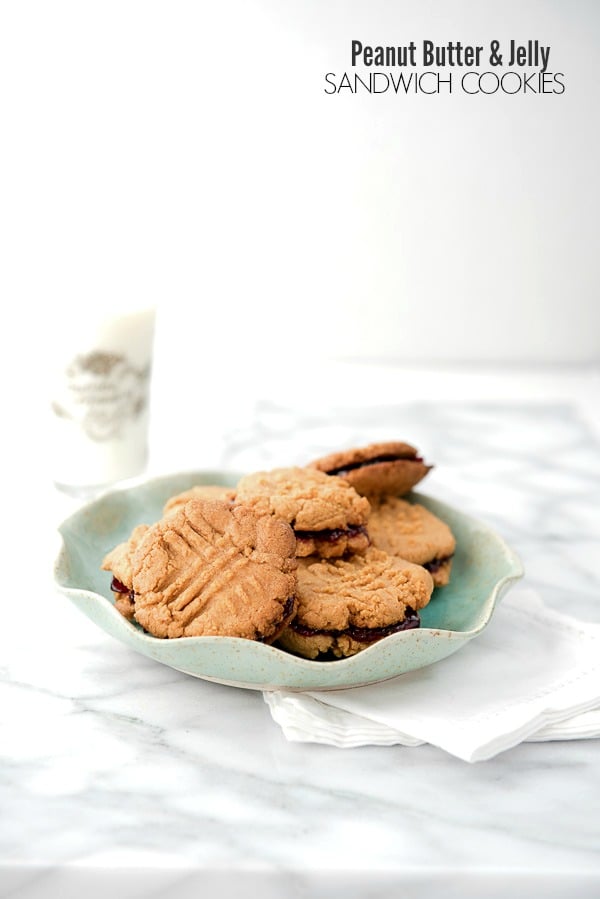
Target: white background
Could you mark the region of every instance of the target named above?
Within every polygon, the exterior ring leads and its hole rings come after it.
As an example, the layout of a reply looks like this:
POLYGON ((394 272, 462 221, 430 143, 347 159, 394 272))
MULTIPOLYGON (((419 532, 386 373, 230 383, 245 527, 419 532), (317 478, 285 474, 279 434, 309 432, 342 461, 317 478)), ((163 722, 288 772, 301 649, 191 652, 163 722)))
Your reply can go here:
POLYGON ((369 0, 228 0, 224 2, 5 2, 0 7, 3 292, 11 311, 11 335, 20 321, 28 325, 27 339, 9 337, 8 354, 22 354, 24 339, 35 358, 45 350, 49 328, 70 326, 63 309, 151 302, 162 306, 161 347, 186 381, 203 382, 226 359, 223 376, 247 378, 255 366, 276 360, 297 377, 324 358, 373 358, 408 362, 596 362, 600 357, 598 230, 598 49, 600 5, 582 0, 496 3, 369 0), (325 95, 324 73, 350 70, 350 40, 376 44, 460 40, 466 43, 536 39, 551 46, 549 70, 563 72, 567 92, 557 96, 379 96, 325 95))

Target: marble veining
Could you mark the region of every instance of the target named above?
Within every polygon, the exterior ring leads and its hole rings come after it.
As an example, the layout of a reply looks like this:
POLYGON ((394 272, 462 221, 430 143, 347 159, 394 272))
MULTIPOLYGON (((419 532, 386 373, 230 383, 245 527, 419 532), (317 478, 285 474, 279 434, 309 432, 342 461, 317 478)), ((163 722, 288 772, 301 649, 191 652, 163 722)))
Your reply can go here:
MULTIPOLYGON (((18 627, 19 616, 12 604, 0 637, 0 895, 22 897, 118 894, 122 896, 196 896, 200 885, 223 895, 300 896, 392 896, 402 886, 413 896, 498 896, 528 888, 548 896, 600 894, 600 758, 598 741, 523 744, 484 763, 468 765, 430 746, 348 749, 286 743, 259 694, 196 680, 135 654, 103 634, 51 589, 47 568, 42 569, 31 598, 36 624, 33 634, 18 627)), ((600 572, 595 564, 599 540, 600 458, 598 441, 573 403, 465 403, 455 402, 331 408, 317 414, 263 400, 247 425, 223 434, 222 467, 238 471, 301 463, 334 448, 383 439, 410 439, 437 465, 421 488, 493 524, 521 556, 529 583, 551 605, 584 619, 600 621, 600 572)))

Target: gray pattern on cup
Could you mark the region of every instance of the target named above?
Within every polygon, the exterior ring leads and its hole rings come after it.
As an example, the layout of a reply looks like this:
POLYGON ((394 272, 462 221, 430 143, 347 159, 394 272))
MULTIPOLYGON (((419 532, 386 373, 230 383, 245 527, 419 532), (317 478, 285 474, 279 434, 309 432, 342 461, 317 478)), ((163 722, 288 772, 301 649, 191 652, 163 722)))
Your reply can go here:
POLYGON ((52 409, 55 416, 79 423, 88 438, 99 443, 120 437, 126 424, 142 415, 147 406, 151 366, 147 365, 141 368, 134 367, 124 354, 94 350, 88 354, 76 356, 65 369, 66 391, 61 402, 52 402, 52 409))

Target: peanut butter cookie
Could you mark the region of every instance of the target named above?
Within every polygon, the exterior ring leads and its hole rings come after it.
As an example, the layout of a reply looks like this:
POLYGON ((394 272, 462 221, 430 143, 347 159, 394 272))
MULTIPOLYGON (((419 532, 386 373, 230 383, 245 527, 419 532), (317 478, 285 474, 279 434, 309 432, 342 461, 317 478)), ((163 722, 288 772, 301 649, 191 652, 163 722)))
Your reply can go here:
POLYGON ((102 569, 112 572, 113 576, 111 587, 115 600, 115 606, 124 617, 131 620, 134 612, 133 575, 132 560, 136 550, 149 528, 149 525, 141 524, 134 529, 129 539, 115 547, 105 558, 102 565, 102 569))
POLYGON ((325 558, 338 557, 347 552, 363 552, 370 542, 365 526, 370 510, 368 499, 360 496, 348 482, 341 478, 331 477, 319 471, 306 468, 292 467, 247 475, 238 482, 236 500, 248 505, 261 514, 269 513, 289 523, 294 530, 297 542, 296 554, 301 557, 317 554, 325 558))
POLYGON ((449 581, 456 542, 449 526, 420 504, 413 504, 396 497, 386 497, 372 503, 372 510, 369 520, 369 532, 372 545, 392 555, 397 556, 423 566, 431 573, 436 587, 445 586, 449 581))
POLYGON ((167 514, 183 506, 191 499, 197 499, 220 500, 230 503, 234 501, 235 497, 235 491, 231 488, 218 485, 196 485, 181 493, 173 496, 166 502, 163 510, 163 514, 167 514))
MULTIPOLYGON (((295 541, 292 529, 287 523, 268 514, 261 514, 246 507, 219 501, 192 499, 147 529, 133 551, 122 550, 118 557, 129 552, 133 613, 135 619, 145 630, 158 637, 231 636, 271 643, 295 613, 296 574, 295 541)), ((110 568, 118 549, 105 558, 103 567, 110 568)))
POLYGON ((390 634, 401 630, 418 627, 420 623, 418 613, 429 601, 433 588, 431 575, 421 567, 371 547, 362 555, 355 555, 344 559, 326 560, 300 559, 298 565, 298 610, 296 616, 280 635, 278 645, 294 653, 313 659, 323 655, 342 657, 352 655, 390 634))
POLYGON ((331 454, 311 462, 308 467, 346 479, 360 494, 370 498, 385 495, 403 495, 413 488, 428 472, 432 467, 426 464, 413 446, 400 442, 384 442, 331 454))

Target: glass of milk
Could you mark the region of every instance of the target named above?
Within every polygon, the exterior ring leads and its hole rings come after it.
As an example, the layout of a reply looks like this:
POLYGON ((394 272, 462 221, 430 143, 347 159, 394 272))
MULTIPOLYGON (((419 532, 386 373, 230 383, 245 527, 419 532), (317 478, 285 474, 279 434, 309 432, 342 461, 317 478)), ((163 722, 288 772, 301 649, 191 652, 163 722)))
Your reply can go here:
POLYGON ((51 454, 52 476, 57 487, 75 496, 89 497, 115 483, 141 474, 147 465, 150 386, 155 316, 154 307, 130 306, 125 309, 101 309, 71 310, 53 339, 51 369, 51 454))

